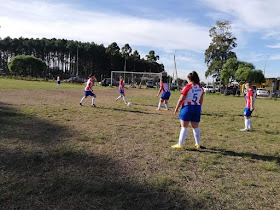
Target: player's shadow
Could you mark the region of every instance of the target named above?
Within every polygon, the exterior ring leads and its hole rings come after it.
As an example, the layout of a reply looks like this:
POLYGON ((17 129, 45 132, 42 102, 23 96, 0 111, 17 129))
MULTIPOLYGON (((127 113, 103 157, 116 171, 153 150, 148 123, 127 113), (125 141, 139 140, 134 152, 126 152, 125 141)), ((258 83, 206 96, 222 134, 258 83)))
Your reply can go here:
POLYGON ((212 148, 208 148, 203 146, 202 145, 201 150, 191 149, 187 149, 185 150, 192 151, 197 151, 203 153, 213 153, 218 154, 216 153, 227 156, 242 157, 244 158, 245 157, 257 160, 268 161, 276 161, 279 165, 280 163, 280 157, 267 155, 261 155, 252 153, 248 153, 238 152, 222 149, 212 148))
MULTIPOLYGON (((59 126, 43 120, 33 115, 23 114, 20 111, 5 104, 0 103, 0 179, 0 198, 1 208, 6 209, 125 209, 206 209, 208 204, 193 195, 177 190, 171 190, 171 187, 177 185, 170 180, 163 181, 138 181, 143 179, 130 175, 129 170, 124 166, 125 164, 110 157, 80 149, 80 147, 66 140, 61 143, 60 139, 74 138, 79 136, 79 133, 72 133, 69 127, 59 126)), ((96 143, 92 143, 92 146, 101 146, 96 143)), ((212 200, 210 197, 209 202, 213 205, 212 200)))
MULTIPOLYGON (((232 114, 228 113, 224 114, 210 113, 208 113, 202 112, 201 115, 206 116, 222 117, 234 116, 235 117, 242 117, 245 115, 239 114, 232 114)), ((257 115, 252 116, 255 118, 265 118, 257 115)))
POLYGON ((147 112, 146 111, 134 110, 128 108, 126 109, 122 109, 113 107, 109 108, 101 107, 103 108, 99 108, 102 109, 115 111, 126 112, 140 114, 155 115, 160 115, 159 113, 147 112))

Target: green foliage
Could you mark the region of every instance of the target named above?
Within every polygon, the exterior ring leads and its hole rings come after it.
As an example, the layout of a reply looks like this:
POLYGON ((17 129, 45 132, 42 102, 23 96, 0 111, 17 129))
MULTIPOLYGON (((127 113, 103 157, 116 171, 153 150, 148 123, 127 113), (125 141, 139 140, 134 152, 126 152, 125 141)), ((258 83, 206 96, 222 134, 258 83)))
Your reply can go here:
POLYGON ((235 74, 235 77, 237 81, 248 81, 248 80, 251 70, 249 67, 241 67, 240 69, 239 67, 235 74))
MULTIPOLYGON (((86 76, 94 72, 98 80, 105 77, 110 77, 112 71, 123 71, 125 62, 126 62, 126 69, 132 71, 145 71, 158 73, 164 71, 164 66, 156 62, 158 59, 151 63, 149 60, 141 59, 139 54, 136 50, 131 54, 132 50, 128 43, 121 49, 115 41, 107 47, 101 44, 99 45, 93 42, 89 43, 85 43, 71 40, 61 39, 48 39, 44 38, 40 39, 17 38, 13 39, 7 37, 3 39, 0 38, 0 69, 4 69, 5 72, 9 72, 7 63, 15 56, 22 55, 31 55, 40 59, 47 65, 43 76, 55 77, 59 75, 62 77, 76 74, 78 68, 79 75, 86 76)), ((23 72, 16 72, 21 74, 23 72)))
POLYGON ((132 51, 132 48, 128 45, 130 44, 125 44, 124 47, 122 47, 121 51, 123 56, 126 58, 130 56, 132 51))
POLYGON ((157 62, 155 61, 159 60, 159 56, 157 55, 155 55, 155 51, 153 50, 151 50, 148 55, 146 55, 147 60, 150 62, 157 62))
POLYGON ((35 57, 31 56, 24 55, 20 55, 12 58, 8 64, 9 71, 14 74, 18 75, 27 76, 38 77, 44 74, 45 64, 39 59, 35 57))
POLYGON ((232 35, 231 30, 231 26, 229 22, 227 21, 223 22, 219 21, 217 21, 215 26, 210 29, 209 34, 209 35, 212 39, 212 41, 207 49, 206 48, 205 55, 205 63, 207 64, 208 68, 205 74, 206 78, 207 77, 211 75, 215 78, 219 78, 224 64, 225 64, 228 59, 232 58, 236 58, 236 54, 231 50, 237 46, 236 42, 236 38, 232 35))
POLYGON ((235 72, 237 71, 238 67, 238 62, 236 58, 230 58, 230 60, 229 58, 225 64, 224 64, 221 72, 221 76, 220 79, 225 83, 223 84, 227 84, 231 81, 229 80, 233 80, 235 76, 235 72))
POLYGON ((265 78, 261 70, 255 70, 255 68, 253 64, 245 62, 239 62, 238 69, 235 74, 235 79, 240 82, 241 81, 250 81, 254 82, 261 83, 265 81, 265 78))

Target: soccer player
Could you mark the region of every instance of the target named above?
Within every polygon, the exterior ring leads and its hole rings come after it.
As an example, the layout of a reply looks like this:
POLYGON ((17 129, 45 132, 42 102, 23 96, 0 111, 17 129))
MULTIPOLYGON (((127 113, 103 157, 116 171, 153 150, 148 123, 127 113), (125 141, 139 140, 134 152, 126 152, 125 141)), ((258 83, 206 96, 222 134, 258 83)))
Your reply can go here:
POLYGON ((119 90, 120 96, 116 98, 116 101, 122 97, 123 97, 123 100, 126 105, 127 103, 126 98, 124 92, 125 82, 124 84, 123 78, 124 77, 120 76, 119 86, 119 90))
POLYGON ((244 111, 245 127, 244 129, 240 129, 240 131, 249 131, 251 127, 251 115, 254 109, 255 95, 253 88, 252 90, 252 85, 251 83, 247 83, 246 82, 245 87, 247 90, 247 92, 245 98, 245 107, 244 111))
POLYGON ((184 141, 187 136, 187 128, 189 124, 190 123, 192 127, 195 141, 195 147, 196 149, 200 149, 200 132, 199 125, 201 113, 201 108, 203 101, 204 90, 203 89, 201 85, 199 85, 200 81, 198 74, 194 71, 190 73, 189 73, 187 77, 188 84, 185 86, 177 103, 176 107, 174 111, 174 114, 176 114, 179 108, 182 106, 179 116, 181 127, 178 144, 172 146, 172 148, 177 149, 182 149, 184 141))
POLYGON ((89 77, 89 78, 86 84, 84 91, 85 94, 83 98, 81 99, 80 104, 82 107, 82 104, 85 98, 87 98, 87 96, 92 96, 92 107, 96 107, 95 102, 96 95, 93 92, 92 87, 94 84, 95 76, 94 74, 90 74, 89 77))
POLYGON ((61 84, 60 80, 60 76, 57 76, 57 86, 60 87, 60 82, 61 84))
POLYGON ((161 82, 160 87, 160 88, 157 95, 157 98, 162 91, 162 95, 159 101, 158 108, 155 110, 160 110, 161 106, 161 105, 164 101, 165 103, 166 110, 169 110, 169 106, 168 101, 170 97, 171 94, 170 93, 167 81, 167 78, 165 77, 164 76, 161 82))

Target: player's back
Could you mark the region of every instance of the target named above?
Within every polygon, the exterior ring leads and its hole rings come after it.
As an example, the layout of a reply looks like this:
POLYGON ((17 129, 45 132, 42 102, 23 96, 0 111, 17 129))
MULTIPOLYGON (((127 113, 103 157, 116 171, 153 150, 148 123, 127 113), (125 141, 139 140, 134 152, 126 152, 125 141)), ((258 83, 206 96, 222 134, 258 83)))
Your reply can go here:
POLYGON ((199 85, 197 84, 193 84, 193 83, 185 86, 181 94, 185 95, 186 96, 185 100, 183 104, 183 106, 188 105, 200 105, 200 100, 204 92, 203 88, 199 85))
POLYGON ((93 81, 90 77, 90 79, 88 79, 85 89, 86 91, 90 91, 93 85, 93 81))
POLYGON ((161 86, 163 93, 168 92, 169 92, 169 88, 168 83, 162 83, 161 86))

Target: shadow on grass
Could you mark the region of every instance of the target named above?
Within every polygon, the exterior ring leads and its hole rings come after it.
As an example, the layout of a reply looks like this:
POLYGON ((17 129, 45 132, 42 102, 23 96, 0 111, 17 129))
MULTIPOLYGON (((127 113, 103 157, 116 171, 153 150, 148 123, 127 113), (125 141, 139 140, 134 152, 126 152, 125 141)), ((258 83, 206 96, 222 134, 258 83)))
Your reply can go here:
POLYGON ((145 181, 140 181, 139 177, 131 177, 122 164, 107 156, 90 154, 83 150, 78 150, 69 144, 56 145, 55 149, 50 146, 59 143, 59 139, 69 137, 70 130, 66 127, 54 125, 34 116, 20 114, 17 110, 9 107, 2 103, 0 106, 0 124, 1 128, 0 145, 0 198, 1 208, 6 209, 207 209, 207 203, 214 204, 211 198, 197 197, 190 195, 176 188, 176 183, 171 179, 160 179, 153 182, 145 181), (41 149, 37 150, 30 147, 28 151, 15 147, 19 142, 24 145, 25 141, 32 141, 39 144, 41 149), (49 134, 50 131, 55 131, 55 134, 49 134), (18 139, 18 142, 13 142, 14 138, 18 139), (44 135, 48 135, 47 139, 44 135))
POLYGON ((117 108, 111 107, 112 108, 107 108, 101 107, 103 108, 98 108, 100 109, 111 110, 116 111, 127 112, 141 114, 156 115, 161 115, 158 113, 148 112, 137 110, 131 110, 130 108, 124 109, 117 108))
POLYGON ((7 105, 0 102, 0 141, 3 141, 5 139, 12 139, 19 140, 22 142, 34 142, 39 145, 43 145, 48 146, 46 145, 56 144, 60 141, 71 136, 72 135, 70 130, 66 128, 46 121, 39 118, 34 115, 30 114, 25 114, 7 105))
MULTIPOLYGON (((234 116, 237 117, 244 117, 244 115, 240 114, 239 115, 227 113, 225 114, 208 113, 206 113, 202 112, 201 115, 206 116, 222 117, 234 116)), ((254 115, 251 117, 256 118, 263 118, 265 117, 261 117, 257 115, 254 115)))
POLYGON ((241 157, 245 157, 257 160, 268 161, 276 161, 279 165, 280 163, 280 157, 275 156, 263 155, 248 153, 244 153, 227 150, 214 148, 207 148, 202 146, 201 149, 202 150, 190 149, 185 149, 188 151, 195 151, 203 153, 213 153, 218 154, 216 153, 227 156, 241 157))

